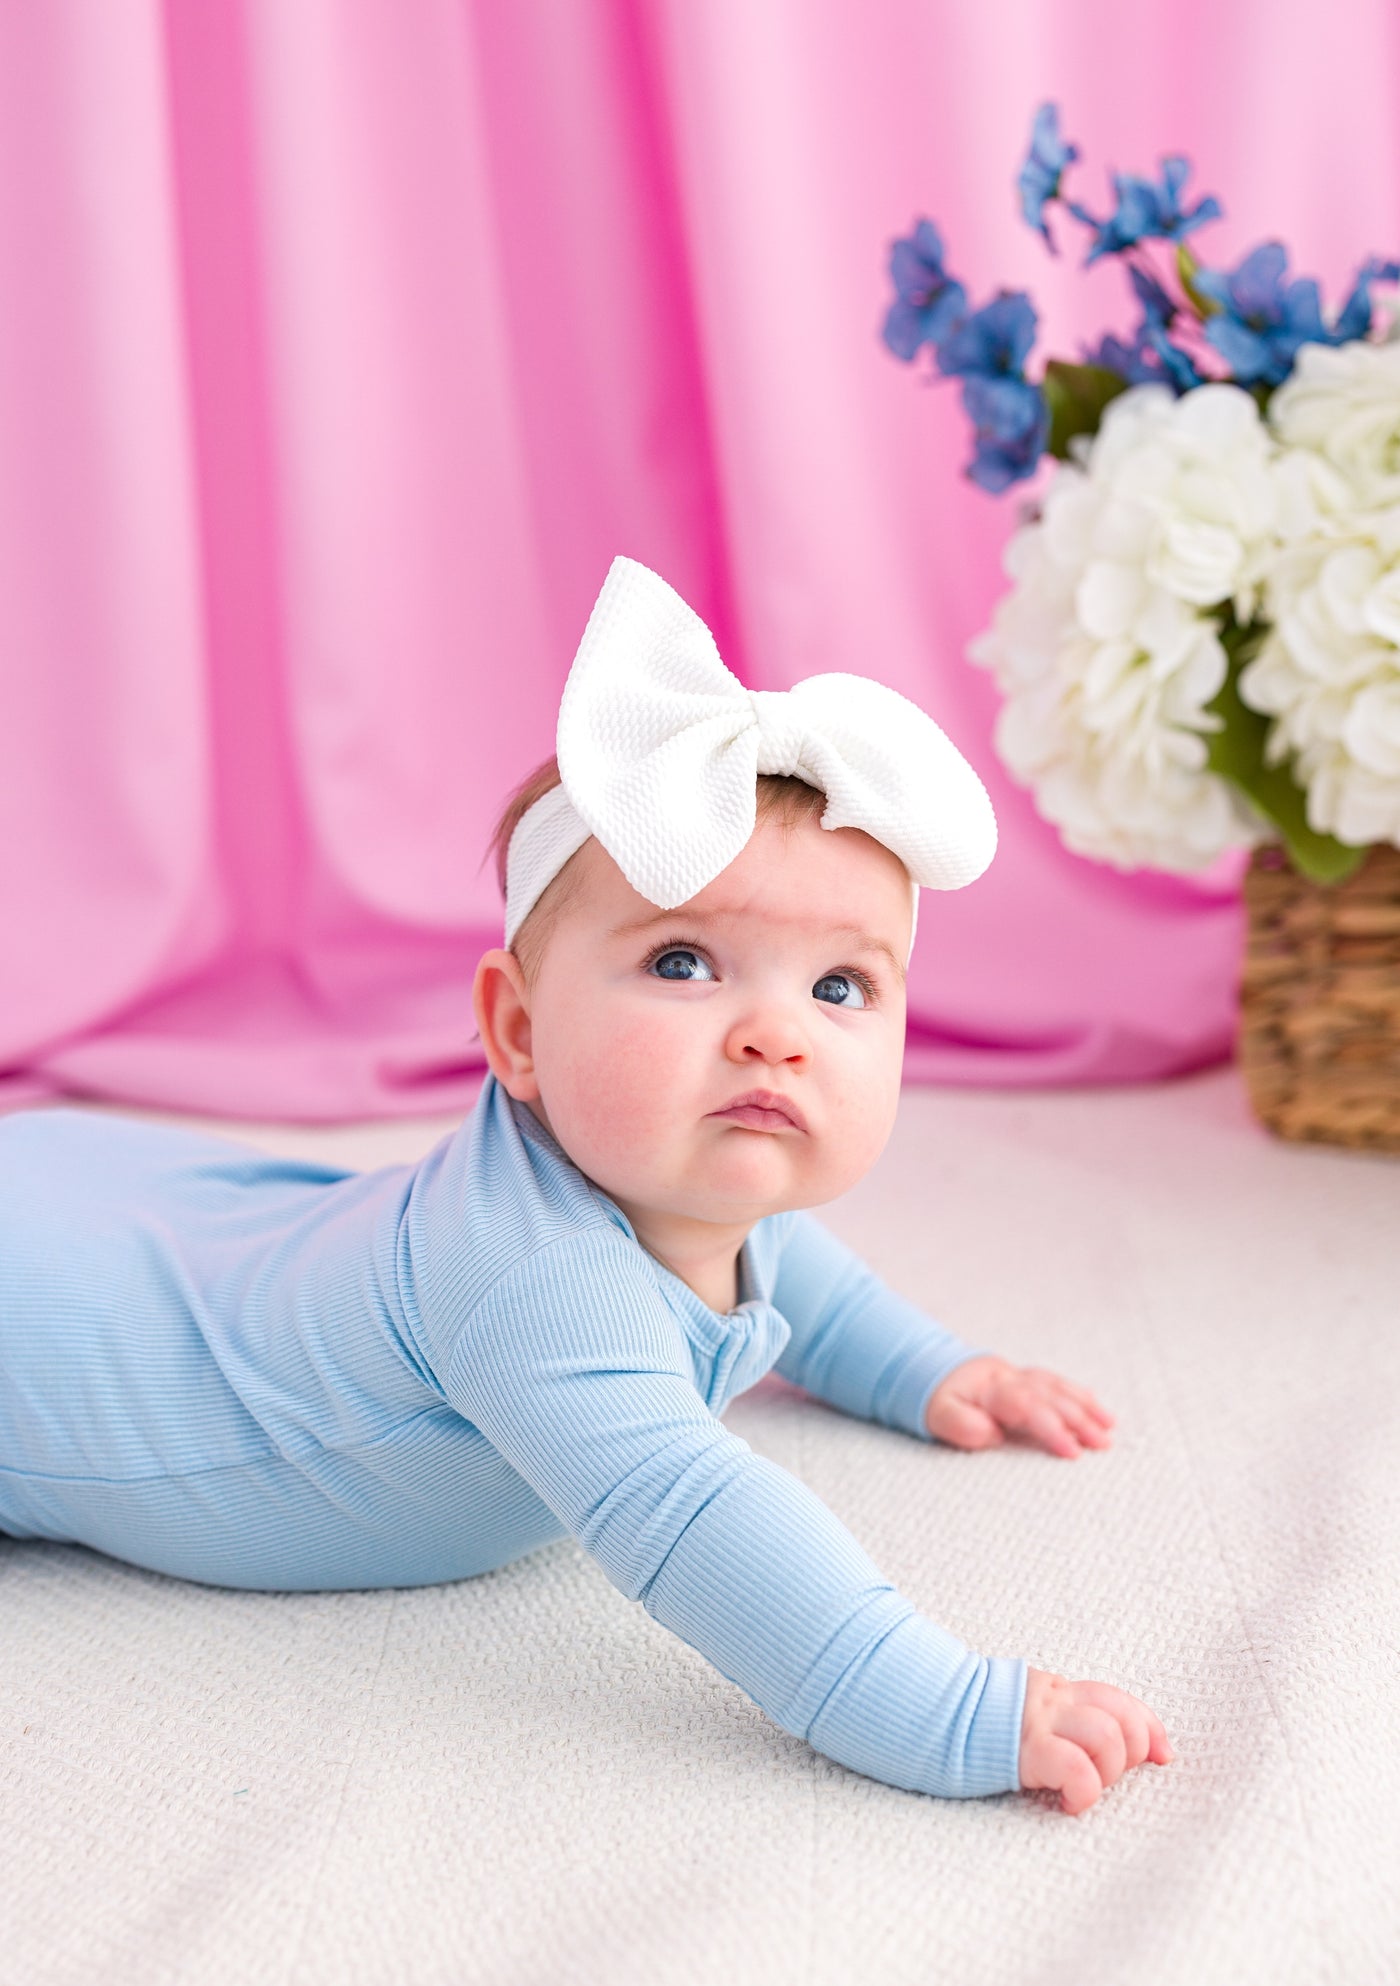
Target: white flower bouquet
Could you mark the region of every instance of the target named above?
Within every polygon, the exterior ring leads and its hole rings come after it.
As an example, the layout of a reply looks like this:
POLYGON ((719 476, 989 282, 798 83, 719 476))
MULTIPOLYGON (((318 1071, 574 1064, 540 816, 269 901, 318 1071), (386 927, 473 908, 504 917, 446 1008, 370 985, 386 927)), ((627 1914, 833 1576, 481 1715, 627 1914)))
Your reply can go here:
POLYGON ((1124 867, 1201 870, 1228 848, 1281 842, 1299 873, 1323 884, 1351 875, 1372 843, 1400 844, 1400 344, 1374 337, 1371 285, 1400 279, 1400 263, 1368 259, 1334 322, 1324 322, 1315 281, 1285 281, 1286 250, 1265 242, 1230 272, 1204 268, 1183 238, 1222 211, 1213 197, 1184 210, 1185 159, 1164 159, 1160 182, 1115 175, 1116 210, 1102 220, 1060 193, 1063 170, 1079 153, 1060 139, 1054 105, 1041 107, 1019 184, 1026 217, 1049 238, 1044 211, 1056 201, 1093 230, 1087 262, 1109 253, 1124 259, 1143 317, 1130 341, 1109 335, 1077 365, 1051 360, 1038 382, 1024 376, 1037 319, 1025 292, 1003 292, 976 313, 944 266, 941 239, 927 219, 891 248, 896 297, 884 322, 885 344, 908 361, 927 343, 939 374, 960 377, 977 444, 968 475, 993 492, 1033 474, 1046 452, 1061 464, 1006 548, 1011 590, 969 655, 994 673, 1004 697, 995 740, 999 755, 1074 851, 1124 867), (1151 262, 1147 242, 1175 243, 1171 267, 1151 262))

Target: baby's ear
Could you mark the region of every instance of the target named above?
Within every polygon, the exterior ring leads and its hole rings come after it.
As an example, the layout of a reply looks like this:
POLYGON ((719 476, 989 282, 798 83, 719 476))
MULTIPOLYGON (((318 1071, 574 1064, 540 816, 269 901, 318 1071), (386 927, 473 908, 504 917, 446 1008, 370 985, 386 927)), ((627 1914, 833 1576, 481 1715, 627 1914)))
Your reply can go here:
POLYGON ((518 959, 508 950, 498 948, 488 951, 479 961, 473 985, 473 1006, 483 1047, 491 1070, 512 1097, 527 1104, 539 1097, 532 1052, 532 1036, 528 991, 518 959))

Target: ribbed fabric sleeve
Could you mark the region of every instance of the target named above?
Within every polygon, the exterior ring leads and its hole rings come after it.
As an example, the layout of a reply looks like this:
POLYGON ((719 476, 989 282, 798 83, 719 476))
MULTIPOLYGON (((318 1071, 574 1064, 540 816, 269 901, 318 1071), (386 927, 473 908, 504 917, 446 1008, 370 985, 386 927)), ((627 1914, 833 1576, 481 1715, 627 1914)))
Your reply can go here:
POLYGON ((807 1213, 787 1215, 776 1237, 780 1246, 771 1300, 789 1324, 792 1338, 775 1365, 783 1377, 844 1412, 931 1440, 924 1416, 932 1392, 958 1365, 985 1353, 961 1340, 916 1305, 894 1292, 849 1248, 807 1213))
POLYGON ((627 1236, 602 1224, 546 1244, 504 1271, 465 1316, 445 1380, 447 1399, 476 1425, 623 1592, 706 1657, 783 1728, 847 1767, 905 1788, 954 1798, 1016 1791, 1026 1666, 1020 1659, 979 1657, 902 1597, 822 1500, 726 1429, 696 1394, 684 1336, 627 1236))

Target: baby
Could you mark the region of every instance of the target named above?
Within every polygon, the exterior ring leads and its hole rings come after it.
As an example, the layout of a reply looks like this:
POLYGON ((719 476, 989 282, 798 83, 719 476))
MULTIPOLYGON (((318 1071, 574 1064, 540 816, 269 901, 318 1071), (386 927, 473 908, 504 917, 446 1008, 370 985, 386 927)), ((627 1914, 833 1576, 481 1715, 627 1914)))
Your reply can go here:
POLYGON ((927 1440, 980 1449, 1017 1435, 1064 1457, 1108 1445, 1111 1419, 1086 1388, 965 1344, 887 1287, 807 1213, 859 1180, 885 1147, 897 1106, 917 886, 960 888, 992 859, 996 827, 979 780, 929 718, 894 693, 852 676, 814 677, 790 693, 746 693, 724 667, 703 624, 654 573, 619 558, 594 608, 560 707, 559 754, 516 795, 496 834, 507 898, 506 945, 480 960, 473 1001, 490 1072, 469 1118, 417 1164, 363 1173, 260 1155, 231 1141, 71 1108, 0 1118, 0 1528, 14 1536, 78 1541, 133 1563, 208 1583, 285 1590, 401 1586, 469 1578, 571 1533, 617 1588, 704 1655, 785 1729, 852 1769, 910 1790, 960 1798, 1047 1787, 1079 1814, 1131 1767, 1173 1755, 1160 1720, 1127 1692, 977 1655, 903 1598, 820 1499, 725 1428, 718 1415, 771 1368, 835 1407, 927 1440))

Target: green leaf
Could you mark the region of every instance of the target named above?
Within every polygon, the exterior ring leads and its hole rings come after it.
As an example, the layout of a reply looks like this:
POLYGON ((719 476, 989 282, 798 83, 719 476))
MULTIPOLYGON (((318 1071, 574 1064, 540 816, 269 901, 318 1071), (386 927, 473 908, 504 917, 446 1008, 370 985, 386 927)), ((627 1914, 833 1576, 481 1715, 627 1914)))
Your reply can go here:
POLYGON ((1268 631, 1267 623, 1257 621, 1242 629, 1229 617, 1220 632, 1229 665, 1226 682, 1205 709, 1225 719, 1224 729, 1205 735, 1208 767, 1235 787, 1279 830, 1294 868, 1319 885, 1343 881, 1359 867, 1369 852, 1313 830, 1307 823, 1304 791, 1297 783, 1288 763, 1266 766, 1263 752, 1272 719, 1244 703, 1238 692, 1238 675, 1258 652, 1268 631))
POLYGON ((1079 365, 1053 360, 1046 364, 1043 386, 1051 418, 1047 452, 1061 461, 1069 459, 1068 443, 1075 435, 1096 433, 1105 407, 1127 388, 1128 383, 1120 374, 1096 365, 1079 365))
POLYGON ((1178 243, 1176 251, 1177 272, 1185 295, 1196 313, 1202 320, 1221 311, 1221 306, 1198 289, 1195 284, 1194 279, 1201 266, 1184 243, 1178 243))

